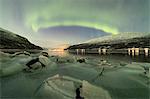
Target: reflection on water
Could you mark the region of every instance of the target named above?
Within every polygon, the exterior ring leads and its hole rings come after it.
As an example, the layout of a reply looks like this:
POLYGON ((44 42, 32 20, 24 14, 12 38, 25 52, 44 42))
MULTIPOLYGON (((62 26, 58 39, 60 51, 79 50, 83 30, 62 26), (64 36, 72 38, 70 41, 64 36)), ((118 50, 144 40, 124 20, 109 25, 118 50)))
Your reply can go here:
POLYGON ((76 49, 77 55, 79 54, 79 49, 76 49))
POLYGON ((85 49, 81 49, 81 54, 85 54, 85 49))
POLYGON ((148 56, 148 53, 149 49, 148 48, 144 48, 145 55, 148 56))
POLYGON ((136 56, 134 55, 139 56, 141 54, 145 55, 147 58, 149 55, 149 48, 128 48, 128 55, 136 56))
POLYGON ((135 52, 134 48, 131 49, 132 55, 133 57, 134 55, 134 50, 135 52))
POLYGON ((131 53, 131 48, 128 48, 128 55, 132 54, 131 53))
POLYGON ((103 50, 102 48, 102 53, 105 54, 106 54, 107 49, 106 51, 105 47, 103 50))
MULTIPOLYGON (((49 55, 55 55, 64 57, 66 56, 70 56, 85 57, 91 57, 97 59, 97 58, 102 59, 111 60, 109 61, 114 60, 121 61, 136 62, 150 62, 150 56, 140 55, 139 56, 139 51, 138 47, 136 50, 134 47, 134 54, 131 55, 137 55, 134 57, 129 55, 117 54, 106 54, 108 55, 102 54, 104 55, 100 54, 87 54, 83 51, 85 50, 81 50, 84 52, 82 53, 80 53, 78 48, 78 53, 73 54, 68 52, 69 51, 49 51, 49 55)), ((133 47, 132 49, 131 47, 130 51, 132 52, 133 47)), ((107 49, 103 49, 105 53, 106 50, 107 49)))
POLYGON ((98 49, 99 54, 101 54, 101 48, 98 49))
POLYGON ((50 55, 63 56, 67 56, 68 54, 68 52, 64 51, 48 51, 49 55, 50 55))
POLYGON ((76 55, 80 54, 84 54, 91 53, 92 54, 93 53, 98 54, 102 55, 101 54, 105 55, 108 54, 123 54, 130 55, 134 57, 134 56, 145 55, 147 58, 149 56, 150 52, 149 51, 150 49, 148 48, 138 48, 132 47, 134 48, 120 49, 115 49, 117 50, 111 49, 101 48, 87 49, 76 49, 69 52, 72 52, 78 54, 76 55))
POLYGON ((138 56, 139 54, 139 48, 135 48, 135 55, 138 56))

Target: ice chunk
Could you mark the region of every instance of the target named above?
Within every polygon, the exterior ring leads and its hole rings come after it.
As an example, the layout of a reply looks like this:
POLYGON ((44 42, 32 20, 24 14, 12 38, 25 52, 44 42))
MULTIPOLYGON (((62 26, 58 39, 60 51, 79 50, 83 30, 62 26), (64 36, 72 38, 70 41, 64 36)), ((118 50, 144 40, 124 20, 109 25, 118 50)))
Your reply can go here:
POLYGON ((42 97, 47 97, 51 99, 75 99, 76 93, 75 91, 81 84, 83 87, 81 91, 82 96, 86 98, 84 99, 111 99, 111 98, 108 92, 105 90, 99 87, 95 86, 91 84, 86 81, 82 81, 78 79, 73 78, 68 76, 61 76, 57 75, 52 77, 51 77, 44 81, 43 85, 42 85, 36 93, 36 96, 39 97, 39 96, 42 97))
POLYGON ((8 64, 4 64, 4 63, 1 65, 10 65, 8 67, 2 68, 0 69, 1 73, 0 71, 0 76, 6 76, 18 73, 18 72, 22 71, 23 67, 24 68, 21 64, 12 62, 13 63, 8 64))
POLYGON ((5 53, 0 51, 0 62, 4 62, 10 60, 10 54, 9 53, 5 53))
POLYGON ((50 63, 50 60, 46 57, 42 55, 39 56, 39 61, 46 66, 50 63))
POLYGON ((9 53, 5 53, 0 51, 0 57, 7 57, 11 55, 9 53))
POLYGON ((12 57, 21 56, 19 57, 30 56, 30 53, 25 51, 21 52, 17 52, 13 54, 12 53, 12 57))
POLYGON ((83 88, 83 95, 85 99, 111 99, 111 98, 108 92, 105 90, 99 87, 93 85, 86 81, 84 81, 82 82, 83 88))

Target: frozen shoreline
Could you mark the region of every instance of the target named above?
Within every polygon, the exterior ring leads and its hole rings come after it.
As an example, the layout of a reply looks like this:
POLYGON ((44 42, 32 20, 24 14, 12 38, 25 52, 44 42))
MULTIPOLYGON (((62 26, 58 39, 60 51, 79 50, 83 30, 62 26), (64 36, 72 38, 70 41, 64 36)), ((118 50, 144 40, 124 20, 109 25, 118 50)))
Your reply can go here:
MULTIPOLYGON (((1 62, 2 64, 1 69, 6 68, 8 71, 8 68, 13 71, 12 67, 16 70, 15 66, 16 67, 20 70, 18 71, 17 69, 17 73, 10 71, 14 74, 9 74, 9 76, 1 77, 1 86, 2 84, 1 91, 1 97, 27 97, 38 98, 34 96, 34 93, 37 88, 44 80, 57 74, 64 76, 68 76, 77 79, 81 80, 85 80, 94 85, 98 87, 101 87, 108 91, 113 99, 130 98, 134 98, 139 99, 143 98, 147 99, 149 98, 149 94, 148 93, 150 89, 149 88, 149 74, 148 77, 143 75, 143 71, 144 71, 142 67, 139 65, 143 65, 146 66, 150 68, 150 63, 142 63, 134 62, 130 63, 122 60, 121 62, 125 64, 125 66, 121 66, 117 63, 116 59, 111 60, 107 60, 112 66, 105 65, 104 68, 105 66, 104 74, 93 81, 91 80, 94 78, 99 74, 101 70, 101 66, 99 66, 99 58, 86 57, 86 62, 88 63, 78 63, 74 60, 78 58, 79 57, 74 56, 74 57, 70 56, 64 57, 60 57, 59 56, 60 60, 59 62, 55 62, 55 57, 50 57, 49 59, 54 62, 52 63, 45 68, 41 70, 36 71, 32 73, 30 73, 22 72, 21 68, 27 61, 31 59, 29 56, 18 56, 12 59, 12 58, 7 57, 7 55, 1 55, 1 62), (67 60, 70 59, 69 63, 65 60, 67 60), (16 65, 17 62, 20 65, 16 65)), ((30 56, 34 58, 34 55, 30 56)))

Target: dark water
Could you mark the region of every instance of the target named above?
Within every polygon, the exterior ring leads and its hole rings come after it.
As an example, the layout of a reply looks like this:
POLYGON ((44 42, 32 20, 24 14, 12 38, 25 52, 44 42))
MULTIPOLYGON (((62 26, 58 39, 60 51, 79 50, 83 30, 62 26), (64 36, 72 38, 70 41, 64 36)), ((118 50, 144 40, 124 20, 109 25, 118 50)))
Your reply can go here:
POLYGON ((109 60, 116 60, 121 61, 136 62, 149 62, 150 64, 150 55, 146 56, 144 55, 140 55, 136 56, 135 54, 135 56, 123 54, 105 54, 107 55, 99 54, 82 54, 70 53, 66 51, 65 53, 64 51, 64 55, 73 55, 81 57, 86 57, 97 58, 109 60))

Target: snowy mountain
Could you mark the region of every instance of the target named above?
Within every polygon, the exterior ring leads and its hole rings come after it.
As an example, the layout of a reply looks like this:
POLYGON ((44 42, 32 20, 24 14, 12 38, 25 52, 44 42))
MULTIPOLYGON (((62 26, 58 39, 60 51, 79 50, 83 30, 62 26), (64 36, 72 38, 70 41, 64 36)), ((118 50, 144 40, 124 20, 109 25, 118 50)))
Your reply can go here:
POLYGON ((134 38, 145 37, 148 35, 150 36, 150 34, 146 33, 120 33, 122 34, 114 35, 110 35, 106 36, 93 39, 89 40, 83 43, 96 43, 109 42, 107 43, 111 42, 125 40, 134 38))
POLYGON ((9 31, 5 30, 1 28, 0 29, 0 49, 36 49, 41 50, 42 48, 33 44, 27 40, 27 39, 23 37, 13 33, 9 31))
POLYGON ((105 48, 116 48, 114 49, 121 48, 136 47, 150 47, 150 34, 148 33, 121 33, 123 34, 114 35, 106 36, 93 39, 87 41, 82 43, 83 44, 74 45, 69 47, 68 49, 79 49, 83 48, 85 49, 100 48, 98 47, 105 48))

